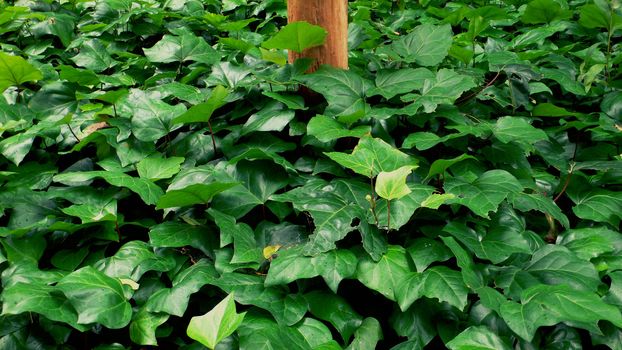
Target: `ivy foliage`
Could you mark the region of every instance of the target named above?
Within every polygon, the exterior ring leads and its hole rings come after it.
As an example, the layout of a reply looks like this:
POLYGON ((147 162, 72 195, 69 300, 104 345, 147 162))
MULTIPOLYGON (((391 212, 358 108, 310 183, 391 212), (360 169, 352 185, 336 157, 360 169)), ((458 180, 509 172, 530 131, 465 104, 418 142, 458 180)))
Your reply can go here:
POLYGON ((349 1, 350 70, 325 67, 307 75, 308 60, 286 65, 287 49, 298 51, 321 44, 327 32, 304 22, 287 25, 285 0, 62 1, 0 1, 0 259, 1 281, 0 349, 127 349, 158 345, 165 349, 421 349, 539 349, 622 348, 622 155, 622 6, 618 0, 349 1), (301 85, 317 93, 306 101, 297 91, 301 85))

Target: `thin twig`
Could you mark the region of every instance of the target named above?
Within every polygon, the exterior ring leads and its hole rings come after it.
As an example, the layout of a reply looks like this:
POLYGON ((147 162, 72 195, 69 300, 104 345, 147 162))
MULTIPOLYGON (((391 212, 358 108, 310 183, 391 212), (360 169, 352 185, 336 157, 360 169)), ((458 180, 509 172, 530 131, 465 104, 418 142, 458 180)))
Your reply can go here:
POLYGON ((208 125, 210 132, 213 146, 214 152, 214 156, 216 156, 216 144, 214 134, 212 128, 211 123, 208 119, 208 125))
POLYGON ((572 177, 574 171, 575 165, 575 164, 573 161, 570 165, 569 171, 565 182, 559 194, 555 197, 553 201, 556 202, 560 199, 560 198, 566 191, 568 187, 572 177))
POLYGON ((78 142, 78 143, 81 142, 81 141, 74 132, 70 124, 68 122, 67 125, 70 131, 73 136, 78 142))

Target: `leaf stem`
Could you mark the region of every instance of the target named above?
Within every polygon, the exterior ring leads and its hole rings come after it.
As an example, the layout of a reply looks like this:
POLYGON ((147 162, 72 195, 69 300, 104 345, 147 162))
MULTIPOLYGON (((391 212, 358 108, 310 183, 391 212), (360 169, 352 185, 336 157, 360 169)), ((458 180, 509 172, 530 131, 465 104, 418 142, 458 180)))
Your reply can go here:
POLYGON ((216 152, 217 152, 215 139, 211 124, 211 123, 208 119, 208 126, 210 131, 213 147, 214 153, 214 157, 216 157, 216 152))
POLYGON ((553 201, 556 202, 557 202, 566 191, 568 187, 572 177, 574 171, 575 165, 574 161, 573 163, 570 164, 570 167, 564 184, 559 194, 555 197, 553 201))
POLYGON ((390 216, 391 211, 391 207, 390 205, 391 201, 387 199, 387 231, 388 233, 391 229, 390 221, 391 215, 390 216))

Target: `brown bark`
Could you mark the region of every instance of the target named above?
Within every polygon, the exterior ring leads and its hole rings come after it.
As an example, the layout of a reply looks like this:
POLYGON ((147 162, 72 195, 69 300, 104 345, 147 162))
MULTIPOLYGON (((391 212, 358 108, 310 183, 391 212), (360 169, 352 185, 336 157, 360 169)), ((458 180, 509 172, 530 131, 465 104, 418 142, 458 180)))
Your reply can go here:
POLYGON ((324 45, 308 49, 300 53, 289 51, 289 62, 292 63, 298 58, 304 57, 315 59, 309 71, 315 71, 321 64, 327 64, 339 68, 348 69, 348 48, 347 44, 348 34, 348 18, 347 16, 348 0, 288 0, 288 20, 290 23, 296 21, 305 21, 322 27, 327 30, 328 34, 324 45))

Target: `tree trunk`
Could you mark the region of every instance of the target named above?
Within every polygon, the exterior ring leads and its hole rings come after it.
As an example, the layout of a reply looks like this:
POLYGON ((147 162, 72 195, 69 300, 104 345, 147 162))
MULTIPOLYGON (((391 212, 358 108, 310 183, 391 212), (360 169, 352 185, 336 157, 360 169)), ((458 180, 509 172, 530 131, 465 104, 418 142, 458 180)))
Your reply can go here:
POLYGON ((287 0, 288 6, 288 22, 301 21, 305 21, 311 24, 318 25, 327 30, 328 34, 324 45, 308 49, 301 53, 289 51, 289 62, 292 63, 298 58, 304 57, 315 59, 308 72, 316 71, 321 64, 327 64, 339 68, 348 69, 348 48, 347 44, 348 34, 348 19, 347 14, 348 4, 348 0, 287 0))

